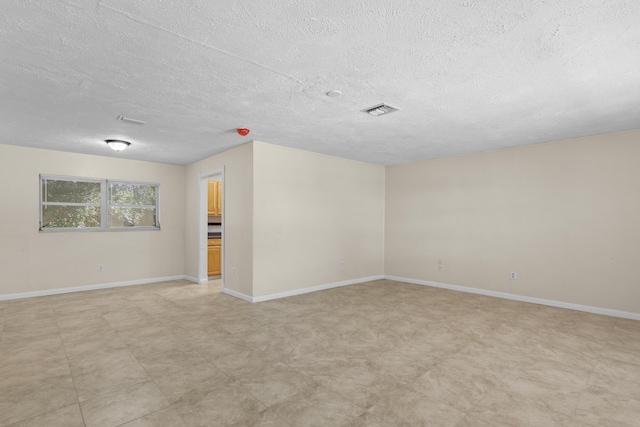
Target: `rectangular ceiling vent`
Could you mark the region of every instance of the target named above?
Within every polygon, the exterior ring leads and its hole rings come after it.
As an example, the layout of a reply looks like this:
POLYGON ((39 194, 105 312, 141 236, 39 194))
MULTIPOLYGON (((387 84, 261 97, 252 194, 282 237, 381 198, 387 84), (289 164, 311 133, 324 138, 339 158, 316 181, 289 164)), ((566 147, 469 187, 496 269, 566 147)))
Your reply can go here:
POLYGON ((374 116, 378 116, 394 112, 399 110, 400 109, 383 103, 366 109, 362 111, 374 116))

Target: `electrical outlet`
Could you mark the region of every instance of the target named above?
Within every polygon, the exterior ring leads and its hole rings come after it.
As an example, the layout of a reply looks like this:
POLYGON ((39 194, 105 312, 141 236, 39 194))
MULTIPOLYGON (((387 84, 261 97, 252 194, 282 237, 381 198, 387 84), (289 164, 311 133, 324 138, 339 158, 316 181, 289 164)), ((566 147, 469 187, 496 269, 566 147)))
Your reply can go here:
POLYGON ((232 267, 232 275, 235 275, 236 273, 236 267, 232 267))
POLYGON ((344 269, 345 267, 345 263, 344 261, 340 261, 340 269, 344 269))
POLYGON ((515 280, 517 279, 517 275, 516 272, 512 271, 510 273, 510 278, 511 280, 515 280))
POLYGON ((444 267, 443 260, 441 257, 438 261, 438 269, 439 271, 443 271, 444 267))
POLYGON ((103 272, 104 270, 104 266, 102 265, 98 265, 98 272, 103 272))

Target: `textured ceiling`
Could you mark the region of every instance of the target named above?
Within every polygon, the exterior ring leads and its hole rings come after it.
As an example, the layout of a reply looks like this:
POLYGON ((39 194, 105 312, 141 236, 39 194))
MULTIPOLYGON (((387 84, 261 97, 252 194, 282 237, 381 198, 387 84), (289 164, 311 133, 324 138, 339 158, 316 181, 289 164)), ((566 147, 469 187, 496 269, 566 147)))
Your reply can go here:
POLYGON ((640 128, 640 0, 473 0, 463 1, 297 0, 173 1, 145 0, 2 0, 0 23, 0 143, 186 165, 253 139, 276 144, 386 165, 610 132, 640 128), (402 110, 375 118, 360 111, 383 101, 402 110), (111 152, 102 140, 121 137, 130 140, 133 146, 123 153, 111 152), (146 121, 144 126, 116 120, 119 115, 146 121), (250 127, 251 135, 242 138, 233 131, 239 127, 250 127), (326 97, 325 92, 333 89, 343 91, 341 98, 326 97))

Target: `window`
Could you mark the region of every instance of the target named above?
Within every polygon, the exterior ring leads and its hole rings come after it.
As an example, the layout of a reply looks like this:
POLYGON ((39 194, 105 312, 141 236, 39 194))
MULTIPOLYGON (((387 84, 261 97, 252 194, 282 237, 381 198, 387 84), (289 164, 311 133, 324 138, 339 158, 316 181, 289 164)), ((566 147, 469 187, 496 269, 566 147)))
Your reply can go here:
POLYGON ((63 179, 41 177, 41 230, 48 228, 86 228, 91 229, 100 228, 102 223, 101 216, 101 203, 102 183, 97 180, 79 180, 75 181, 63 179))
POLYGON ((110 228, 117 227, 157 227, 157 200, 158 186, 154 185, 133 183, 117 181, 107 181, 108 193, 108 225, 110 228))
POLYGON ((105 230, 159 229, 159 184, 57 176, 40 175, 40 231, 105 230))

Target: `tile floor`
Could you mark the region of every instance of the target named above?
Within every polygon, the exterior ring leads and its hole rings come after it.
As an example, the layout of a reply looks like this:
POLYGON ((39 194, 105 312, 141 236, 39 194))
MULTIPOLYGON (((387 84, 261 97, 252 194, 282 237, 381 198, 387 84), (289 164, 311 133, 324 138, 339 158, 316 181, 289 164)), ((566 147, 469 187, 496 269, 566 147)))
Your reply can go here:
POLYGON ((0 302, 0 426, 381 426, 640 426, 640 322, 383 280, 252 305, 219 292, 219 281, 201 285, 181 281, 0 302))

